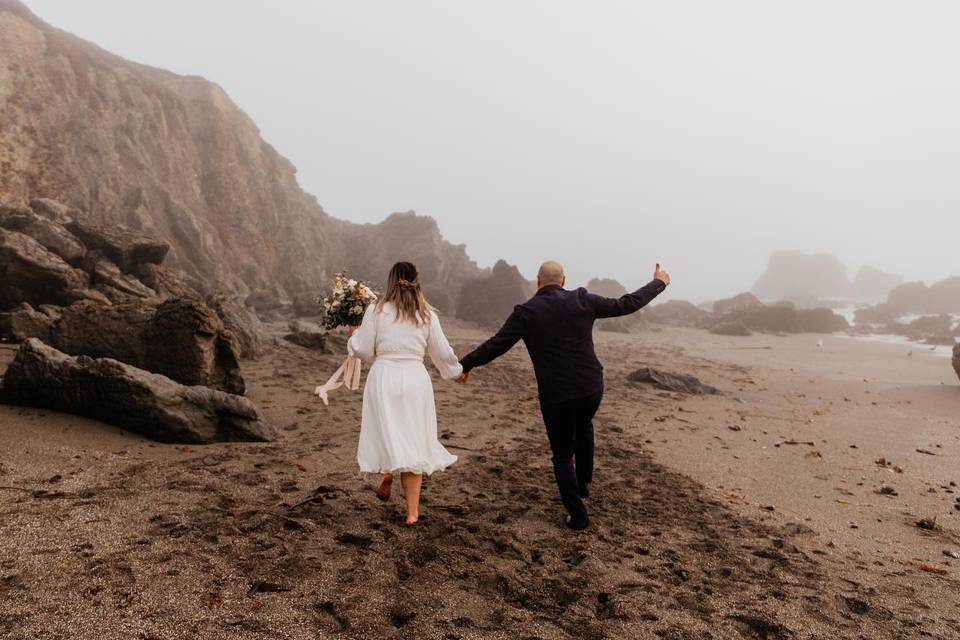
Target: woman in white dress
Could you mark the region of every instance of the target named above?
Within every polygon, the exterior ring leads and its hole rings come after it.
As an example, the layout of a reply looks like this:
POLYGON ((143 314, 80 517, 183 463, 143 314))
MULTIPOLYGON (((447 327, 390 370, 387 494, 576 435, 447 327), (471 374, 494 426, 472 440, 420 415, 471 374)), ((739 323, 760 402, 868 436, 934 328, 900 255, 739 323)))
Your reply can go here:
POLYGON ((422 292, 416 267, 408 262, 399 262, 390 270, 386 293, 376 304, 368 307, 359 328, 353 329, 348 344, 348 354, 373 363, 368 373, 363 396, 362 421, 357 458, 361 471, 383 474, 377 493, 381 500, 389 500, 394 473, 399 473, 407 504, 406 525, 415 525, 419 517, 419 501, 423 476, 446 468, 458 460, 438 442, 436 411, 432 382, 424 363, 424 355, 428 354, 444 379, 458 378, 462 373, 462 367, 441 328, 437 313, 426 301, 422 292))

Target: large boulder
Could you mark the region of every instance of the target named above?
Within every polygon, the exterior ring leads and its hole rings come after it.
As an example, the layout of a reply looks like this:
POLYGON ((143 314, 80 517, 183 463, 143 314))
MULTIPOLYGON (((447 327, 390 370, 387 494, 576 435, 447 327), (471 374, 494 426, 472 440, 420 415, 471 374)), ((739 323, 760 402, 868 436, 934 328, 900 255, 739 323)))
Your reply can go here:
POLYGON ((135 273, 138 266, 145 263, 152 264, 161 264, 171 248, 169 244, 151 237, 139 234, 119 226, 107 227, 75 220, 67 224, 66 228, 75 236, 91 251, 100 251, 112 261, 123 273, 130 274, 135 273))
POLYGON ((28 339, 20 348, 4 376, 0 392, 0 402, 35 407, 87 417, 120 427, 160 442, 201 444, 225 441, 273 441, 276 437, 276 431, 262 420, 255 405, 246 398, 203 387, 182 385, 162 375, 151 373, 111 359, 95 359, 85 356, 71 357, 35 339, 28 339))
POLYGON ((459 300, 456 306, 456 317, 492 327, 501 325, 510 314, 515 306, 529 299, 533 293, 533 288, 516 267, 500 260, 495 265, 489 275, 475 278, 466 282, 461 289, 459 300))
POLYGON ((240 372, 238 348, 234 338, 218 315, 199 299, 184 298, 161 301, 137 301, 109 306, 88 302, 78 303, 65 308, 50 335, 50 344, 67 354, 115 359, 152 372, 159 373, 185 385, 204 385, 241 396, 245 391, 245 384, 240 372))
POLYGON ((713 311, 716 316, 721 317, 764 308, 765 306, 756 296, 751 293, 743 293, 733 297, 717 301, 713 305, 713 311))
POLYGON ((206 297, 206 304, 217 313, 223 322, 225 329, 230 333, 235 344, 236 351, 242 358, 255 359, 262 353, 265 336, 265 332, 262 324, 255 311, 246 305, 237 297, 224 294, 213 294, 206 297))
POLYGON ((746 293, 714 303, 714 317, 706 322, 712 332, 723 335, 745 336, 754 331, 779 334, 810 333, 828 333, 847 330, 850 324, 841 316, 826 308, 798 309, 793 302, 783 301, 768 306, 751 294, 746 293))
POLYGON ((846 330, 850 328, 849 322, 844 317, 837 314, 830 309, 821 307, 813 309, 803 309, 797 310, 798 322, 801 331, 807 333, 832 333, 846 330))
POLYGON ((680 300, 672 300, 667 302, 649 306, 644 311, 644 319, 654 323, 678 326, 695 327, 702 327, 707 326, 713 315, 688 301, 680 300))
POLYGON ((88 289, 90 279, 84 272, 72 267, 60 257, 26 234, 0 228, 0 309, 11 309, 25 302, 35 305, 44 304, 68 304, 80 297, 76 291, 88 289))
POLYGON ((146 299, 154 297, 158 294, 135 277, 122 272, 118 266, 99 251, 90 251, 86 256, 83 263, 84 270, 89 274, 91 281, 91 286, 102 293, 112 302, 121 303, 140 298, 146 299))
POLYGON ((328 332, 321 328, 319 325, 301 320, 293 320, 288 324, 290 333, 284 336, 284 339, 292 343, 306 348, 322 350, 326 348, 328 332))
POLYGON ((61 225, 65 225, 80 216, 80 212, 58 201, 47 198, 36 198, 30 201, 30 209, 36 214, 46 219, 61 225))
POLYGON ((49 343, 51 333, 59 316, 52 309, 39 311, 27 303, 23 303, 14 310, 7 312, 0 312, 0 340, 20 342, 32 337, 38 338, 49 343))
POLYGON ((225 327, 222 319, 202 301, 193 299, 172 299, 164 302, 158 307, 145 332, 147 360, 153 370, 189 385, 204 385, 241 395, 245 393, 245 383, 240 373, 239 354, 236 350, 234 337, 225 327))
POLYGON ((12 210, 0 210, 0 226, 7 230, 20 232, 33 238, 43 246, 73 266, 78 266, 86 254, 86 247, 62 225, 47 218, 41 216, 28 209, 12 210))

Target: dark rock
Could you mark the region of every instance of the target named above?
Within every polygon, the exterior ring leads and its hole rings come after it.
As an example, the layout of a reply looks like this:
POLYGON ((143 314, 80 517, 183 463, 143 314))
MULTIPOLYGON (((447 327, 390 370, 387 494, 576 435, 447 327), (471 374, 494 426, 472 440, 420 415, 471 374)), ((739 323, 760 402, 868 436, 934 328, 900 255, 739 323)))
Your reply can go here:
POLYGON ((49 344, 59 350, 73 356, 84 355, 96 358, 108 358, 115 359, 140 368, 146 368, 145 363, 147 359, 143 335, 156 310, 154 305, 140 302, 114 305, 105 305, 85 300, 63 308, 60 320, 50 337, 49 344))
POLYGON ((911 330, 921 334, 936 335, 946 335, 952 332, 954 324, 952 317, 947 314, 941 314, 937 315, 925 316, 913 320, 907 325, 911 330))
POLYGON ((386 284, 386 277, 391 266, 398 260, 410 261, 418 267, 425 296, 429 302, 445 314, 455 315, 459 291, 466 282, 484 274, 468 256, 464 245, 454 245, 444 240, 436 221, 430 217, 417 215, 412 211, 391 214, 385 221, 375 225, 345 225, 342 229, 343 239, 340 243, 346 250, 340 262, 334 262, 334 271, 348 271, 352 277, 364 280, 382 291, 386 284))
POLYGON ((144 263, 137 266, 135 274, 137 278, 141 283, 161 296, 177 298, 188 297, 195 297, 199 295, 198 288, 192 284, 181 274, 152 263, 144 263))
POLYGON ((99 251, 89 251, 84 259, 83 268, 89 274, 93 288, 103 293, 111 302, 118 303, 128 302, 132 299, 141 298, 145 299, 154 297, 158 294, 135 277, 122 272, 118 266, 99 251))
POLYGON ((318 325, 300 320, 296 320, 289 323, 290 333, 283 337, 288 341, 307 348, 323 350, 326 348, 328 333, 318 325))
POLYGON ((50 345, 71 355, 85 355, 97 358, 110 358, 169 377, 184 385, 204 385, 235 394, 244 394, 245 385, 240 372, 235 339, 225 328, 219 316, 201 301, 193 299, 172 299, 161 302, 156 300, 138 301, 108 306, 90 302, 78 303, 65 308, 50 337, 50 345))
POLYGON ((216 312, 223 322, 225 328, 230 334, 235 343, 235 351, 243 358, 255 359, 262 353, 265 333, 262 325, 254 310, 242 303, 239 298, 225 294, 214 294, 206 297, 206 304, 216 312))
POLYGON ((45 342, 49 342, 52 329, 58 317, 52 313, 47 313, 36 310, 28 303, 24 303, 12 311, 0 313, 0 339, 10 341, 21 342, 31 337, 40 339, 45 342))
POLYGON ((644 311, 644 318, 653 323, 677 326, 696 327, 704 327, 710 320, 713 315, 687 301, 679 300, 672 300, 667 302, 649 306, 644 311))
POLYGON ((721 300, 714 302, 713 308, 714 314, 720 318, 732 314, 764 308, 765 305, 754 295, 750 293, 743 293, 731 298, 721 300))
POLYGON ((816 333, 830 333, 848 329, 849 325, 843 317, 826 308, 804 309, 797 310, 795 303, 784 301, 766 306, 750 294, 742 294, 734 298, 715 303, 715 325, 710 328, 712 332, 724 335, 749 335, 750 331, 784 334, 811 332, 816 333))
POLYGON ((854 313, 854 320, 856 324, 889 324, 894 322, 897 316, 890 311, 879 306, 872 307, 864 307, 856 309, 854 313))
POLYGON ((30 209, 36 214, 46 219, 61 225, 65 225, 77 218, 81 213, 77 210, 72 208, 67 205, 55 200, 47 198, 38 198, 30 201, 30 209))
POLYGON ((159 306, 144 333, 147 362, 151 364, 150 369, 188 385, 205 385, 242 396, 245 392, 245 383, 240 373, 239 354, 235 349, 236 339, 225 327, 220 317, 202 301, 193 299, 169 299, 159 306))
POLYGON ((67 224, 66 228, 75 236, 91 251, 100 251, 106 256, 125 274, 135 273, 138 265, 146 263, 161 264, 169 251, 170 245, 154 238, 136 233, 122 227, 116 226, 109 228, 75 220, 67 224))
POLYGON ((324 311, 323 305, 318 301, 320 296, 311 294, 297 294, 293 296, 292 307, 294 314, 298 317, 313 317, 323 315, 324 311))
POLYGON ((70 266, 61 257, 50 251, 32 238, 22 233, 0 228, 0 309, 10 309, 24 302, 34 305, 45 304, 67 304, 79 298, 74 291, 88 289, 89 279, 85 273, 70 266))
POLYGON ((695 395, 711 395, 721 393, 717 388, 701 383, 696 377, 683 374, 675 374, 651 368, 643 368, 629 374, 628 378, 631 382, 652 384, 659 389, 695 395))
POLYGON ((533 293, 533 288, 516 267, 501 260, 496 263, 490 275, 476 278, 465 283, 462 287, 457 305, 456 317, 492 327, 501 325, 510 314, 515 306, 529 299, 533 293))
POLYGON ((742 322, 734 321, 729 322, 721 322, 716 324, 709 329, 711 333, 719 335, 744 337, 752 335, 752 333, 742 322))
POLYGON ((181 385, 162 375, 151 373, 111 359, 95 359, 85 356, 71 357, 34 339, 29 339, 21 346, 3 378, 0 397, 4 403, 35 407, 87 417, 120 427, 160 442, 201 444, 224 441, 273 441, 276 436, 274 429, 262 420, 254 404, 246 398, 203 387, 181 385))
POLYGON ((25 212, 0 212, 0 226, 11 231, 17 231, 29 236, 73 266, 79 265, 86 253, 86 247, 62 225, 40 216, 29 210, 25 212))
POLYGON ((796 311, 799 325, 801 331, 807 333, 832 333, 849 329, 849 324, 845 318, 835 313, 831 309, 823 308, 817 308, 813 309, 803 309, 796 311))

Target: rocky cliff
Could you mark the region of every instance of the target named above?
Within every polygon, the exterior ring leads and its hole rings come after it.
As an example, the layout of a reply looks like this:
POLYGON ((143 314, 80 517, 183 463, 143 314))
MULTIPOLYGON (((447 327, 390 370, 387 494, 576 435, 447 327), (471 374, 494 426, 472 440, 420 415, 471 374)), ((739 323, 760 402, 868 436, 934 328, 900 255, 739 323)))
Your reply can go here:
MULTIPOLYGON (((52 197, 84 212, 92 224, 121 225, 168 242, 172 246, 165 265, 178 269, 210 288, 283 300, 315 294, 336 271, 345 267, 361 277, 382 277, 388 263, 401 258, 419 261, 425 285, 439 291, 481 273, 463 249, 443 241, 433 220, 409 214, 394 216, 379 225, 353 225, 330 217, 297 183, 295 167, 262 139, 254 122, 214 83, 132 63, 41 21, 17 0, 0 0, 0 201, 22 205, 37 197, 52 197)), ((438 305, 449 309, 450 301, 437 299, 438 305)))

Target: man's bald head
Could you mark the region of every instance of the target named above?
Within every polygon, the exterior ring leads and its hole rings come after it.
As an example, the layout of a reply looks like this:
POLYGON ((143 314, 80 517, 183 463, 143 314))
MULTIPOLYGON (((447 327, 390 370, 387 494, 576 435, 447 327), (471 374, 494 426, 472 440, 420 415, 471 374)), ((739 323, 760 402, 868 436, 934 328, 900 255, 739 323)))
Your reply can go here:
POLYGON ((550 260, 545 262, 541 265, 537 276, 539 288, 550 285, 558 285, 563 286, 565 283, 565 276, 563 267, 559 262, 550 260))

